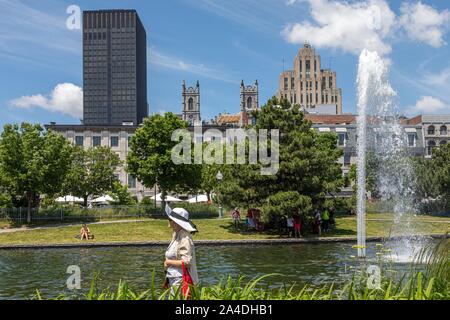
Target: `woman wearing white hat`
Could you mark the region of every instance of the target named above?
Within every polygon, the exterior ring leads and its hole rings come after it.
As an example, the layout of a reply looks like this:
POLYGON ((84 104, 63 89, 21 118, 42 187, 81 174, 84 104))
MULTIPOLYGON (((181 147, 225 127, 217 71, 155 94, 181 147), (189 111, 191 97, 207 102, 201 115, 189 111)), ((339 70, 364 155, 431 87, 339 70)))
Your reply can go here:
POLYGON ((194 285, 198 283, 198 277, 196 265, 195 249, 191 234, 198 231, 196 227, 189 219, 189 214, 184 208, 176 208, 172 210, 167 204, 165 210, 169 220, 169 226, 174 231, 173 234, 172 240, 165 254, 164 268, 166 271, 166 281, 169 287, 173 289, 182 285, 183 279, 183 263, 188 272, 194 285))

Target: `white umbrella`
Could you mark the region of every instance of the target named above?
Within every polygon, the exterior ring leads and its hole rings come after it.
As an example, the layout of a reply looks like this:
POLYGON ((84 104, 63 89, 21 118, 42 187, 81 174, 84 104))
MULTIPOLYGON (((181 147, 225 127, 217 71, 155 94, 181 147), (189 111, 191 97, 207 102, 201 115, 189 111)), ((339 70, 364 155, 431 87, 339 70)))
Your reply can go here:
POLYGON ((190 203, 203 203, 208 202, 208 198, 207 195, 197 195, 197 196, 192 198, 187 201, 190 203))
POLYGON ((81 198, 76 197, 69 195, 68 196, 60 197, 55 200, 58 203, 82 203, 85 201, 81 198))
POLYGON ((105 196, 103 196, 95 199, 89 202, 96 203, 106 203, 114 201, 114 200, 111 196, 107 195, 105 196))
MULTIPOLYGON (((167 195, 165 200, 167 201, 165 202, 181 202, 184 201, 177 198, 167 195)), ((162 193, 160 193, 156 195, 156 202, 162 202, 162 198, 161 197, 162 193)), ((155 196, 152 196, 151 199, 154 200, 155 200, 155 196)))

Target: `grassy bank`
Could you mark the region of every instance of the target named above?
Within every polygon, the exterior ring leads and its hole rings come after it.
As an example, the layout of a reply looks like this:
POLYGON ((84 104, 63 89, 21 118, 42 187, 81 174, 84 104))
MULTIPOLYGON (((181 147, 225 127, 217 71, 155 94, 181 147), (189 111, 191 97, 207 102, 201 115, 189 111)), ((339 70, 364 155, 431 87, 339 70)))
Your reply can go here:
MULTIPOLYGON (((147 219, 141 222, 94 224, 89 227, 95 235, 95 239, 90 242, 126 242, 149 241, 164 241, 170 239, 171 233, 167 226, 167 220, 147 219)), ((0 233, 0 245, 21 244, 68 244, 81 242, 74 237, 79 233, 80 225, 73 226, 56 226, 43 229, 23 231, 8 233, 0 233)), ((235 231, 229 219, 194 220, 200 231, 193 239, 200 240, 240 240, 263 239, 276 239, 286 237, 285 234, 281 236, 275 232, 257 232, 235 231)), ((450 231, 450 218, 421 216, 413 219, 414 233, 419 234, 444 233, 450 231)), ((388 214, 369 214, 367 222, 367 236, 388 236, 394 224, 393 216, 388 214)), ((347 216, 336 218, 336 229, 321 236, 325 237, 346 236, 356 236, 356 218, 347 216)), ((307 235, 308 238, 315 235, 307 235)))

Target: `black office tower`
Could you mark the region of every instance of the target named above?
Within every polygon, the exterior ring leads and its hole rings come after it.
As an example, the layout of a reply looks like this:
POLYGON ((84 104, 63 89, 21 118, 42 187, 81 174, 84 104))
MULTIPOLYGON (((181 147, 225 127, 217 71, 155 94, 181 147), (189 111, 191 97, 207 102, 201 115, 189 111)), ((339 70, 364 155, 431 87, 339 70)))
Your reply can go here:
POLYGON ((99 10, 99 11, 83 11, 83 62, 84 102, 83 121, 84 125, 139 125, 148 114, 147 91, 147 69, 146 32, 135 10, 99 10))

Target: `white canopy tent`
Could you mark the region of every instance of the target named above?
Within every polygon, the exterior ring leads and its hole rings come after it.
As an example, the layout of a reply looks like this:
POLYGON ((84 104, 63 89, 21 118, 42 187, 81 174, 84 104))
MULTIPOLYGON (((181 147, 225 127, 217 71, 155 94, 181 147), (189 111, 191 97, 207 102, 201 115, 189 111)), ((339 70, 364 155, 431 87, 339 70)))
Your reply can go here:
POLYGON ((93 203, 108 203, 114 201, 114 200, 111 196, 107 195, 105 196, 104 196, 94 199, 89 202, 93 203))
MULTIPOLYGON (((184 201, 177 198, 167 195, 165 201, 168 202, 181 202, 184 201)), ((156 195, 156 202, 162 202, 161 193, 160 193, 156 195)), ((152 196, 151 199, 154 200, 155 200, 155 196, 152 196)))
POLYGON ((204 203, 208 202, 208 198, 207 195, 198 195, 188 200, 189 203, 204 203))
POLYGON ((61 197, 60 197, 55 200, 58 203, 82 203, 85 201, 81 198, 76 197, 69 195, 61 197))

